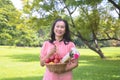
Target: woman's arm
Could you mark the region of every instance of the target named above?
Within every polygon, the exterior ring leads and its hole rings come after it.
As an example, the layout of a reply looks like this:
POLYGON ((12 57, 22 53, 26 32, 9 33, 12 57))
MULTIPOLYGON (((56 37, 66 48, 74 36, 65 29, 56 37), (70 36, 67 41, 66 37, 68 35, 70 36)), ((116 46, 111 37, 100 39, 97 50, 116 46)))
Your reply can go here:
POLYGON ((69 71, 77 67, 78 65, 78 59, 74 59, 70 60, 71 61, 67 64, 66 68, 66 71, 69 71))
MULTIPOLYGON (((45 61, 49 58, 56 52, 56 46, 54 46, 50 49, 49 53, 42 57, 40 57, 40 65, 43 66, 45 65, 45 61)), ((42 51, 41 51, 42 52, 42 51)), ((42 53, 41 54, 42 54, 42 53)))
POLYGON ((46 57, 40 58, 40 65, 43 67, 45 64, 45 60, 49 58, 51 56, 49 55, 44 56, 46 57))

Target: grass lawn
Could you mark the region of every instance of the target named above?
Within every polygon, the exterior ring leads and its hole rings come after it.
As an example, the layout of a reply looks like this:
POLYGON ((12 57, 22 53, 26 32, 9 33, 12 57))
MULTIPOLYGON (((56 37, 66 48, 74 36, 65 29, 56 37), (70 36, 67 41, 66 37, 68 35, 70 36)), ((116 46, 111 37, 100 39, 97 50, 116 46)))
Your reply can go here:
MULTIPOLYGON (((18 47, 12 47, 0 46, 0 80, 42 80, 43 75, 45 70, 45 67, 40 67, 39 62, 39 56, 40 48, 36 48, 18 47)), ((79 61, 79 65, 75 70, 74 68, 73 73, 74 79, 72 80, 120 80, 120 47, 109 47, 105 48, 102 48, 102 50, 107 58, 107 59, 102 60, 96 53, 88 49, 79 49, 79 50, 81 54, 79 61)))

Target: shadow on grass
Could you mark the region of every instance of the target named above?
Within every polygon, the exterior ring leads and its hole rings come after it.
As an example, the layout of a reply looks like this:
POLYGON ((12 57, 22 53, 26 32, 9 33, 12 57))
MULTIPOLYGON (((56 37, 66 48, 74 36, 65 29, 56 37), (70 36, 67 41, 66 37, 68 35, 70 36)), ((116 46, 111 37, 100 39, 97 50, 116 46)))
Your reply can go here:
POLYGON ((4 78, 0 80, 42 80, 42 77, 40 76, 34 76, 32 77, 23 77, 11 78, 4 78))
POLYGON ((21 54, 17 55, 14 55, 6 56, 12 58, 13 59, 17 59, 14 61, 27 62, 39 61, 39 55, 35 54, 21 54))
POLYGON ((79 60, 79 66, 75 69, 73 70, 74 80, 120 80, 120 74, 119 76, 120 72, 120 67, 119 69, 120 65, 120 59, 107 59, 103 60, 105 59, 100 59, 99 56, 81 56, 79 60))
POLYGON ((96 66, 81 66, 73 70, 73 80, 120 80, 120 74, 119 76, 120 72, 118 72, 120 69, 116 70, 110 69, 108 69, 104 67, 101 68, 96 66))
MULTIPOLYGON (((115 57, 115 59, 112 59, 112 57, 110 57, 107 59, 102 59, 98 56, 87 56, 81 55, 81 57, 79 59, 79 66, 75 69, 73 71, 74 79, 72 80, 120 80, 120 74, 119 76, 120 72, 120 57, 118 56, 115 57)), ((17 59, 14 61, 21 61, 28 62, 35 61, 39 61, 39 55, 33 54, 20 54, 22 55, 17 55, 7 56, 13 59, 17 59)), ((35 77, 30 77, 20 78, 22 77, 16 78, 6 78, 1 80, 42 80, 42 77, 37 76, 35 77)))
POLYGON ((114 65, 118 66, 119 63, 120 65, 120 57, 116 56, 117 57, 109 57, 109 55, 106 59, 102 59, 98 56, 81 56, 79 60, 80 65, 82 62, 82 64, 86 64, 97 65, 95 64, 102 65, 114 65))

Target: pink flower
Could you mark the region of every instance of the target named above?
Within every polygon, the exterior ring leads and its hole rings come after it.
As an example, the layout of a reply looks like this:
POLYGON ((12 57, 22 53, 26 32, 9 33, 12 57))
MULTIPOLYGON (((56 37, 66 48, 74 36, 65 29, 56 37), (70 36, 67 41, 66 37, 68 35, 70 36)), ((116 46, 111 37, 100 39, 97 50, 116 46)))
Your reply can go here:
POLYGON ((79 58, 79 54, 75 53, 73 56, 74 59, 78 59, 79 58))

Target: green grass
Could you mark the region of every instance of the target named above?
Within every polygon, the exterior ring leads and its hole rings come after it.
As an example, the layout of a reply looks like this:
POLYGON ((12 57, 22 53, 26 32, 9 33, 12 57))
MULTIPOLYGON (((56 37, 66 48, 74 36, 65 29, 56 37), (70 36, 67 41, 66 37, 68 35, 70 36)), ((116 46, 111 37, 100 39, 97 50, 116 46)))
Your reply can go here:
MULTIPOLYGON (((43 74, 44 76, 45 67, 40 67, 39 62, 39 56, 40 48, 34 48, 12 47, 0 46, 0 80, 42 80, 43 74)), ((96 54, 96 53, 88 49, 79 49, 79 50, 81 54, 79 61, 79 65, 75 70, 74 68, 73 73, 74 79, 72 80, 120 80, 120 47, 110 47, 106 48, 102 48, 102 49, 105 54, 104 55, 108 58, 103 60, 96 54)))

